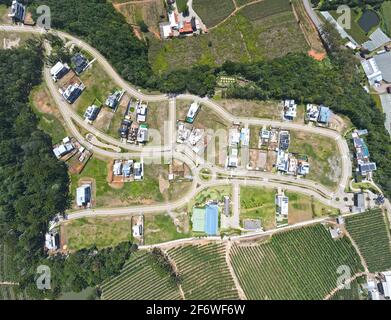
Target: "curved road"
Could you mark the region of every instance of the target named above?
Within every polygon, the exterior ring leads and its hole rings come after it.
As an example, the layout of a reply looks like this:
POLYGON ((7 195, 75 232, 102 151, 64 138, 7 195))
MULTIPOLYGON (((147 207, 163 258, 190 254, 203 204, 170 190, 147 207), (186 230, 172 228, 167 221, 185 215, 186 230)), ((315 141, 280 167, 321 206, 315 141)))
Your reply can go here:
MULTIPOLYGON (((164 157, 168 159, 175 158, 186 163, 192 170, 194 174, 193 191, 182 200, 168 204, 144 207, 138 207, 111 209, 89 210, 73 214, 72 216, 79 217, 87 215, 93 215, 144 212, 153 212, 171 210, 182 206, 190 200, 196 193, 196 184, 200 184, 206 187, 223 184, 215 179, 208 183, 201 182, 198 177, 199 171, 203 168, 210 168, 215 178, 216 173, 227 174, 227 170, 216 168, 210 164, 204 164, 204 160, 194 156, 191 150, 185 146, 173 147, 173 139, 171 135, 168 145, 153 147, 143 147, 126 144, 103 133, 87 123, 69 107, 59 93, 51 78, 49 69, 46 67, 44 72, 45 80, 54 99, 69 129, 76 139, 96 154, 112 159, 128 159, 134 157, 141 157, 145 159, 158 160, 164 157), (132 152, 121 153, 105 150, 91 144, 80 133, 75 123, 100 139, 112 145, 132 152), (203 166, 197 167, 200 162, 203 166)), ((245 170, 236 170, 231 173, 237 178, 236 182, 240 184, 259 183, 263 181, 265 184, 278 186, 292 190, 298 188, 303 192, 313 196, 320 201, 346 212, 347 208, 344 204, 336 201, 337 197, 342 199, 345 195, 345 187, 349 182, 351 171, 350 153, 346 142, 336 131, 294 123, 233 116, 218 104, 208 99, 189 94, 177 95, 177 99, 192 100, 197 100, 215 112, 229 122, 240 121, 246 126, 251 125, 261 126, 266 125, 286 129, 303 131, 328 137, 336 141, 342 158, 342 172, 340 185, 337 192, 333 192, 313 181, 261 172, 249 172, 245 170), (256 182, 248 179, 259 179, 256 182)), ((141 92, 122 79, 105 58, 97 50, 78 38, 60 31, 49 31, 87 51, 97 60, 107 73, 116 83, 131 95, 138 99, 151 102, 168 101, 174 106, 174 112, 170 112, 170 117, 173 121, 171 129, 175 128, 175 99, 170 98, 166 95, 148 95, 141 92)), ((0 31, 44 34, 48 31, 36 27, 20 26, 0 26, 0 31)))

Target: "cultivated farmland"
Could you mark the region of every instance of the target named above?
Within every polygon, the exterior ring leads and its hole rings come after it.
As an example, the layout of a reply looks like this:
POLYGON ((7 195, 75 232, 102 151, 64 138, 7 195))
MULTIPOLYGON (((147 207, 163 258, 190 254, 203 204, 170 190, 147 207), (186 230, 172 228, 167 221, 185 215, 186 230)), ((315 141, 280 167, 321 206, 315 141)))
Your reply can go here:
POLYGON ((202 299, 218 300, 235 299, 239 298, 232 278, 225 260, 225 246, 217 244, 205 244, 207 245, 190 246, 192 245, 174 248, 168 251, 169 256, 174 260, 182 277, 182 289, 187 300, 202 299))
POLYGON ((222 21, 227 17, 234 11, 235 7, 232 0, 193 0, 193 8, 201 18, 207 27, 210 28, 216 25, 222 21))
POLYGON ((235 244, 232 249, 231 256, 233 267, 241 285, 248 299, 322 299, 332 290, 337 287, 338 267, 342 265, 350 266, 352 274, 363 270, 360 260, 353 247, 347 238, 333 241, 329 232, 323 225, 317 225, 274 235, 270 241, 255 245, 235 244))
POLYGON ((364 299, 363 292, 363 284, 367 282, 365 276, 364 276, 356 278, 354 281, 353 280, 350 284, 350 289, 348 288, 337 291, 330 300, 360 300, 364 299))
POLYGON ((391 268, 391 251, 389 233, 382 214, 380 210, 371 211, 346 219, 346 226, 348 231, 351 235, 358 246, 367 263, 370 272, 380 272, 391 268))
POLYGON ((156 268, 152 267, 147 251, 133 253, 128 261, 119 275, 105 282, 101 285, 102 291, 102 300, 177 300, 181 299, 178 287, 171 282, 168 273, 164 274, 156 271, 156 268))

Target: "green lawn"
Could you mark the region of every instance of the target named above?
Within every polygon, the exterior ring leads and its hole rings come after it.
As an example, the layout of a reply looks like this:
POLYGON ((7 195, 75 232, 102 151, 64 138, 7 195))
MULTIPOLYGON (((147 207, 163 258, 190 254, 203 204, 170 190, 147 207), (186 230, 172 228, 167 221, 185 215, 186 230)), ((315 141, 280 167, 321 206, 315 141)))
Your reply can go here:
POLYGON ((144 236, 145 244, 150 245, 170 241, 189 237, 189 234, 185 233, 178 232, 177 228, 174 224, 173 219, 167 214, 160 214, 158 215, 146 215, 144 218, 144 236))
POLYGON ((82 116, 88 106, 92 104, 96 99, 103 103, 104 103, 109 94, 118 89, 116 85, 110 77, 106 73, 100 65, 95 61, 91 68, 90 68, 81 74, 80 78, 86 87, 86 88, 82 94, 75 103, 75 106, 78 114, 82 116))
POLYGON ((382 4, 380 12, 382 20, 382 26, 384 30, 388 35, 389 36, 391 36, 391 2, 387 1, 386 1, 382 4))
POLYGON ((152 203, 163 201, 163 196, 160 192, 158 178, 155 174, 155 169, 150 165, 144 165, 145 173, 144 181, 128 183, 124 184, 123 188, 119 189, 112 188, 107 181, 107 162, 95 158, 91 158, 80 175, 71 175, 71 194, 74 198, 76 190, 78 184, 77 183, 80 178, 90 178, 95 179, 96 185, 96 207, 111 207, 135 204, 152 203))
POLYGON ((96 245, 99 249, 118 245, 120 242, 132 240, 131 217, 98 217, 96 218, 84 218, 72 221, 71 221, 64 226, 67 240, 68 249, 77 251, 78 250, 96 245))

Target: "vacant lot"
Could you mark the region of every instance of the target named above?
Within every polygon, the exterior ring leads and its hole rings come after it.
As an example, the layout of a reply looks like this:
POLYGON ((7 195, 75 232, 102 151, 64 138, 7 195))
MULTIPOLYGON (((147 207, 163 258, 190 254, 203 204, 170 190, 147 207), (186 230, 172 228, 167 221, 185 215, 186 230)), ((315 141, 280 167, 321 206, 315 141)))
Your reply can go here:
POLYGON ((160 243, 179 239, 189 237, 190 235, 184 232, 181 228, 176 226, 173 219, 170 215, 166 214, 160 214, 158 215, 146 215, 144 219, 144 230, 145 228, 144 237, 144 241, 146 245, 148 245, 160 243))
POLYGON ((234 4, 232 0, 193 0, 193 8, 200 17, 206 26, 210 28, 216 25, 222 21, 227 17, 233 12, 235 8, 234 4))
POLYGON ((112 246, 115 246, 124 241, 130 241, 132 238, 132 217, 97 217, 95 218, 84 218, 68 222, 62 226, 63 230, 61 235, 65 235, 67 245, 69 250, 78 250, 96 245, 99 249, 112 246))
POLYGON ((349 266, 352 274, 363 270, 359 258, 352 245, 346 237, 338 240, 333 240, 328 230, 322 225, 318 225, 276 234, 267 242, 256 245, 239 244, 234 246, 231 253, 233 267, 240 283, 248 299, 264 300, 274 299, 303 300, 322 299, 336 286, 339 275, 337 270, 342 265, 349 266))
POLYGON ((52 98, 50 93, 48 89, 45 84, 43 84, 36 87, 31 93, 29 98, 31 107, 39 119, 39 123, 38 127, 45 132, 51 136, 53 144, 60 142, 67 134, 65 127, 64 121, 52 98))
POLYGON ((116 85, 99 64, 96 61, 92 66, 92 67, 85 71, 80 77, 86 88, 82 94, 75 103, 76 110, 79 115, 83 116, 87 107, 91 105, 96 99, 102 103, 104 103, 109 94, 118 89, 116 85))
POLYGON ((117 11, 124 15, 125 18, 128 23, 133 26, 139 26, 143 21, 148 27, 150 32, 154 33, 155 35, 159 36, 159 23, 166 20, 166 11, 164 7, 164 0, 158 0, 138 1, 134 1, 114 0, 113 4, 117 11))
POLYGON ((242 221, 245 219, 260 219, 262 222, 262 227, 266 230, 272 229, 276 226, 275 216, 276 208, 275 204, 275 200, 276 190, 259 187, 240 187, 240 204, 241 206, 240 217, 242 221))
POLYGON ((291 131, 291 144, 289 148, 290 152, 307 155, 309 159, 310 166, 310 173, 306 178, 319 182, 325 186, 331 188, 336 188, 338 185, 339 179, 341 172, 341 165, 342 161, 335 141, 329 138, 309 133, 295 131, 291 131))
MULTIPOLYGON (((303 35, 289 6, 288 11, 285 4, 277 10, 267 13, 260 7, 254 4, 247 7, 208 33, 197 37, 189 37, 162 42, 152 39, 150 45, 149 58, 154 71, 159 73, 189 65, 205 65, 217 66, 228 60, 240 62, 248 62, 283 56, 289 52, 307 52, 308 46, 303 35), (242 13, 246 10, 246 16, 242 13), (254 20, 250 20, 249 16, 254 20)), ((214 15, 216 11, 209 11, 214 15)))
POLYGON ((223 100, 218 100, 218 104, 225 108, 229 112, 235 116, 242 117, 249 117, 262 118, 276 120, 281 120, 282 106, 280 101, 275 101, 271 100, 265 101, 250 100, 232 99, 221 99, 223 100))

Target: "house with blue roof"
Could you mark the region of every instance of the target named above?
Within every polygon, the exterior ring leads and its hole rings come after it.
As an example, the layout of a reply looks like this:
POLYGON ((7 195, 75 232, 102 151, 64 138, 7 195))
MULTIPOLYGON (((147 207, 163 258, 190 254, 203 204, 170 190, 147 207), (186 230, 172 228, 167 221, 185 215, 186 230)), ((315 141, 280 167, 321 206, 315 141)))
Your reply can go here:
POLYGON ((330 120, 331 114, 330 108, 323 105, 321 105, 319 110, 319 114, 318 121, 319 123, 328 124, 330 120))

